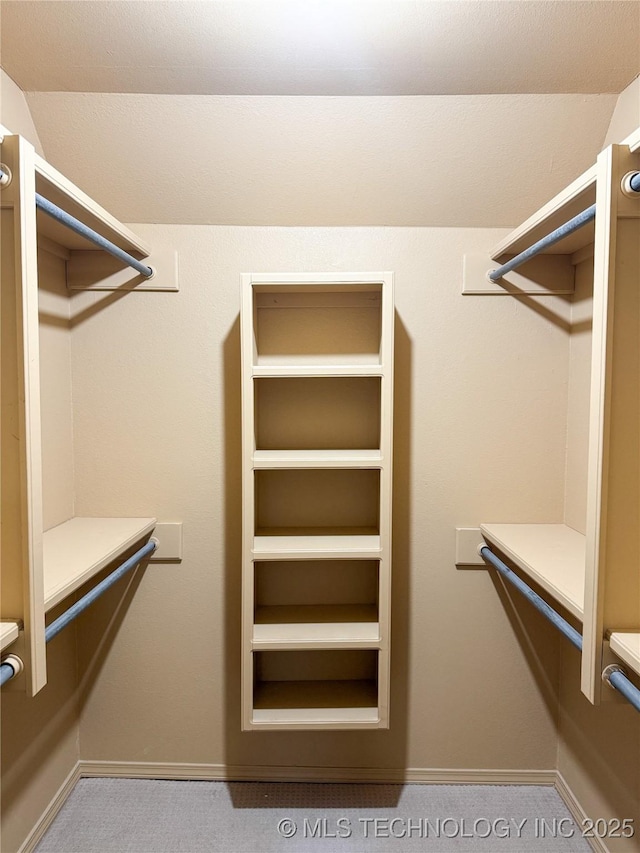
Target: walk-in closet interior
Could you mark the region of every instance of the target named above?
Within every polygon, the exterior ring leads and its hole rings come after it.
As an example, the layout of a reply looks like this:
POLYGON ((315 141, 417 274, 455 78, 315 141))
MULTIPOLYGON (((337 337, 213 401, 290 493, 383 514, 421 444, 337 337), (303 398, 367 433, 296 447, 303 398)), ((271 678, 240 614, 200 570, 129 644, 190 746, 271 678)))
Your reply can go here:
MULTIPOLYGON (((138 780, 223 783, 240 833, 244 795, 254 783, 279 784, 280 822, 263 814, 261 850, 464 850, 467 836, 413 839, 392 831, 366 844, 374 818, 343 817, 351 835, 329 832, 342 805, 375 815, 357 789, 452 792, 448 820, 463 820, 476 796, 495 796, 510 820, 512 796, 555 797, 572 827, 518 838, 475 839, 471 850, 640 852, 640 1, 576 0, 274 0, 270 2, 215 0, 1 0, 1 592, 2 852, 164 853, 174 842, 121 840, 73 835, 87 779, 104 781, 112 801, 136 802, 138 780), (336 784, 331 810, 288 830, 297 790, 314 790, 336 784), (63 818, 68 848, 53 846, 63 818)), ((208 846, 177 831, 182 851, 259 849, 238 837, 208 846)))

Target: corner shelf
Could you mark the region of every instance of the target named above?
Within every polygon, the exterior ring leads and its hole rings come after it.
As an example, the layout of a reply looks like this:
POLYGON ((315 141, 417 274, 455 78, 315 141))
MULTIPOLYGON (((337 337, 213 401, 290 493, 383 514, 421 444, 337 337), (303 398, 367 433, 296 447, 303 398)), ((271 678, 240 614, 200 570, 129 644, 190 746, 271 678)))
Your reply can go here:
POLYGON ((486 540, 513 561, 521 570, 535 581, 574 616, 582 622, 584 611, 585 542, 585 536, 563 524, 481 524, 480 528, 486 540))
POLYGON ((391 524, 391 436, 393 361, 392 274, 354 274, 244 275, 242 285, 243 465, 243 568, 242 729, 348 729, 388 727, 391 524))
POLYGON ((44 580, 44 605, 47 612, 133 546, 151 533, 156 525, 156 518, 90 518, 76 517, 45 532, 43 552, 44 580))

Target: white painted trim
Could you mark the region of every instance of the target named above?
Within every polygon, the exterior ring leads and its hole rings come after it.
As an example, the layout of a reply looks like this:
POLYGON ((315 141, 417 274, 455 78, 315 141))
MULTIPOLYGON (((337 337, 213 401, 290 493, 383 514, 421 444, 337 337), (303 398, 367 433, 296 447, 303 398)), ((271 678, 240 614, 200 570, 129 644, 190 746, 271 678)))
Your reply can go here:
POLYGON ((557 774, 554 769, 542 770, 408 768, 384 768, 261 766, 140 762, 80 761, 80 777, 146 778, 183 780, 256 781, 329 782, 386 783, 473 784, 508 785, 515 784, 556 786, 557 774))
POLYGON ((82 775, 80 767, 82 762, 78 761, 58 790, 41 816, 19 849, 18 853, 32 853, 39 843, 69 796, 82 775))
MULTIPOLYGON (((566 780, 560 771, 556 771, 556 777, 555 788, 561 798, 569 810, 574 820, 578 826, 582 826, 584 821, 589 817, 582 807, 566 780)), ((605 843, 604 839, 596 837, 587 837, 585 840, 589 843, 592 849, 597 853, 610 853, 610 849, 605 843)))

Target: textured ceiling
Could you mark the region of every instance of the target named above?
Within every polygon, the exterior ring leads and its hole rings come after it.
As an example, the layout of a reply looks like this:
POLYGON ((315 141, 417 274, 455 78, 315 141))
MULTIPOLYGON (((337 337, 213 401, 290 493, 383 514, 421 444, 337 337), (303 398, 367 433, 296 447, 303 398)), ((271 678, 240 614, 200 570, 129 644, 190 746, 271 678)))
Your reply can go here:
POLYGON ((640 70, 640 2, 567 0, 535 2, 524 0, 452 0, 443 3, 436 0, 274 0, 222 2, 143 0, 89 2, 85 0, 1 0, 1 65, 24 91, 112 92, 231 95, 438 95, 506 93, 619 93, 640 70))
POLYGON ((260 225, 385 225, 491 226, 516 224, 593 163, 603 141, 616 100, 616 95, 531 95, 379 97, 248 97, 59 93, 34 93, 26 97, 48 159, 123 221, 260 225))

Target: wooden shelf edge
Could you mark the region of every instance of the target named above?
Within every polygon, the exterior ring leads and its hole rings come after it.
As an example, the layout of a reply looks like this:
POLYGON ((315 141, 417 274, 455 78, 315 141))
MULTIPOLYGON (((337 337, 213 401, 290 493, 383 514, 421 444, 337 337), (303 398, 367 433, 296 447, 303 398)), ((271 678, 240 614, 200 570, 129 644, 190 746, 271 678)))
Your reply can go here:
MULTIPOLYGON (((597 169, 595 164, 587 170, 509 234, 497 245, 491 253, 491 258, 495 261, 507 254, 517 254, 579 212, 576 205, 583 196, 593 193, 595 202, 595 186, 597 169)), ((591 202, 585 202, 582 207, 586 208, 591 202)), ((553 253, 562 253, 556 248, 553 253)))
POLYGON ((0 623, 0 651, 3 651, 18 639, 20 630, 20 622, 11 620, 2 620, 0 623))
POLYGON ((609 644, 612 651, 637 674, 640 675, 640 632, 634 632, 620 631, 618 632, 611 632, 609 636, 609 644))
POLYGON ((67 198, 71 203, 73 210, 69 211, 77 218, 83 219, 77 212, 84 211, 87 216, 87 224, 93 229, 98 231, 117 245, 129 252, 137 252, 146 257, 150 255, 150 250, 142 240, 128 228, 43 158, 35 153, 35 168, 37 178, 46 183, 53 192, 52 202, 63 207, 62 200, 67 198))
POLYGON ((45 612, 51 609, 125 552, 152 532, 156 523, 156 518, 95 518, 76 517, 45 532, 44 543, 45 612))
POLYGON ((585 537, 565 524, 496 524, 486 523, 479 526, 488 545, 493 545, 503 553, 523 572, 530 577, 579 621, 584 620, 585 537))

